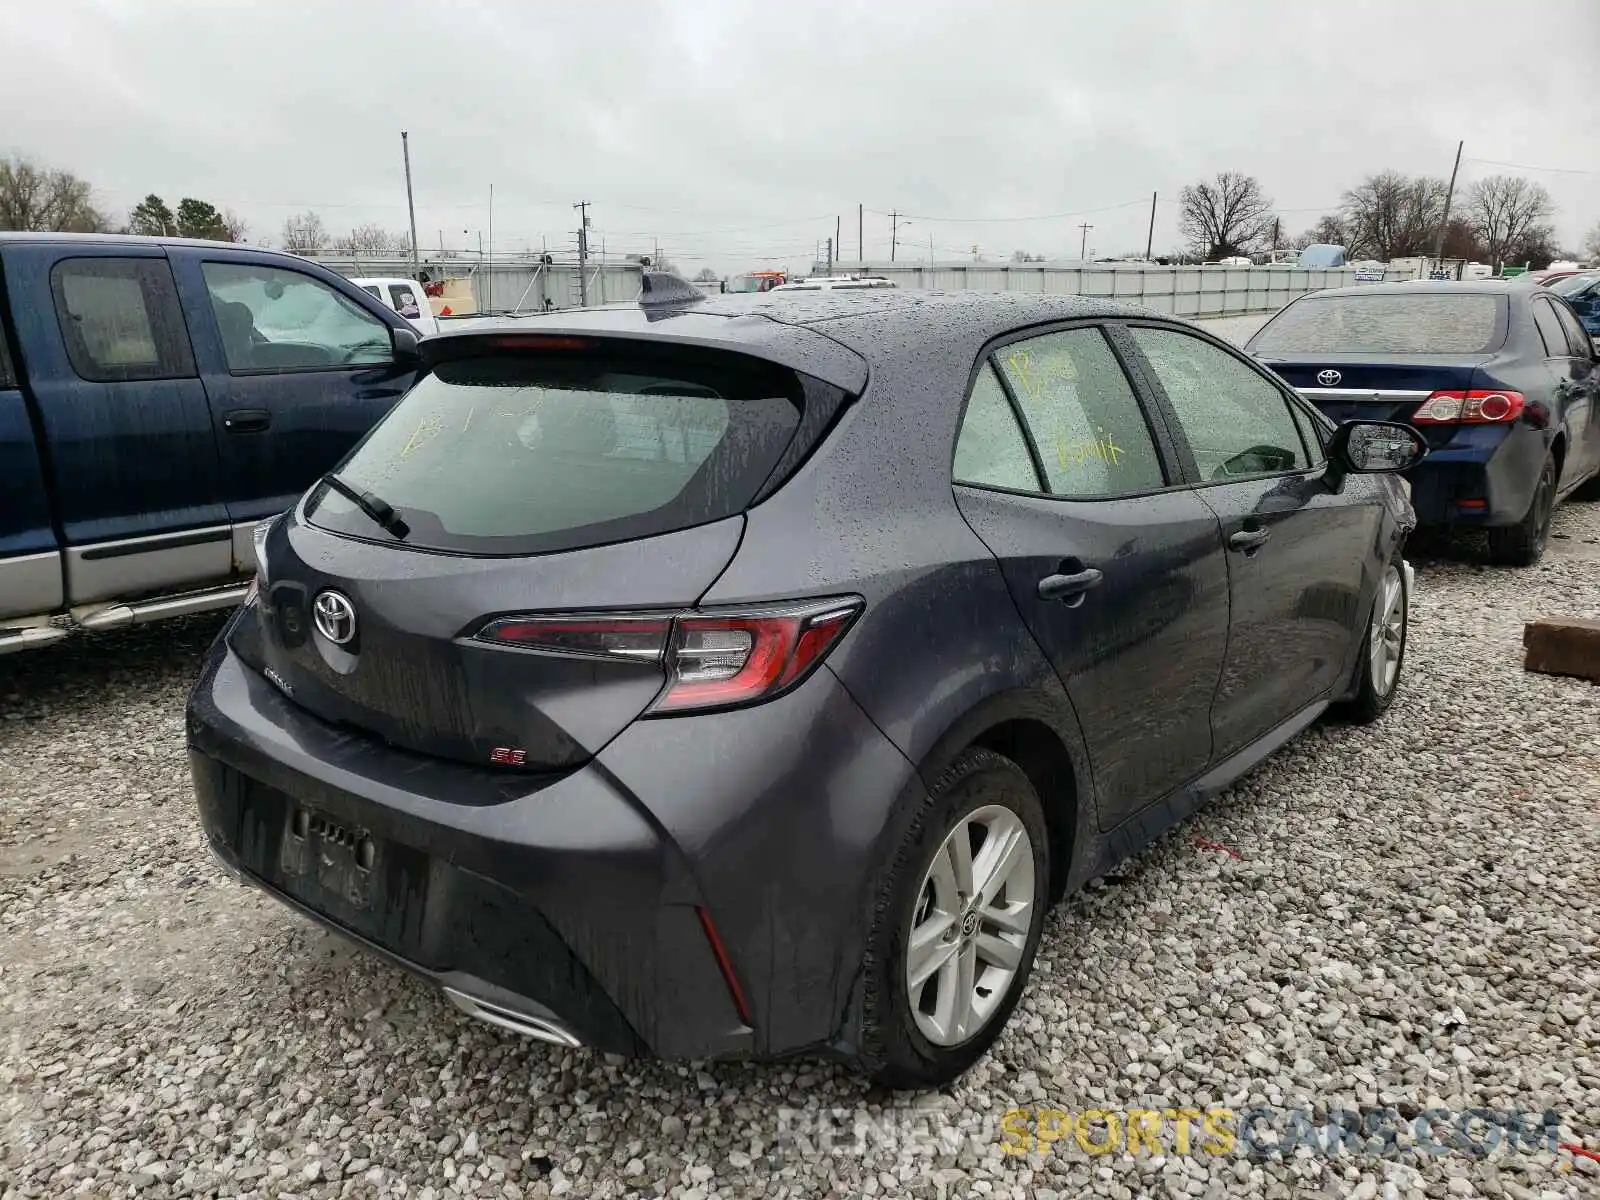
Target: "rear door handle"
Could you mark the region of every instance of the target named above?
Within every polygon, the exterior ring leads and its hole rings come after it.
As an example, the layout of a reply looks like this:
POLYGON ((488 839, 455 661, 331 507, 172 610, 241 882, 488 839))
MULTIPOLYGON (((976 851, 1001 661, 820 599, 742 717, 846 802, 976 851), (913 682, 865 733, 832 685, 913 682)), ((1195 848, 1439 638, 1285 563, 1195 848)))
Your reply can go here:
POLYGON ((1080 604, 1084 593, 1100 584, 1103 578, 1102 572, 1094 568, 1085 568, 1072 573, 1057 573, 1042 578, 1037 585, 1037 595, 1042 600, 1062 600, 1073 606, 1080 604))
POLYGON ((1242 551, 1248 555, 1259 549, 1270 538, 1270 531, 1263 529, 1242 529, 1229 536, 1228 545, 1230 549, 1242 551))
POLYGON ((266 409, 240 409, 223 412, 223 426, 228 432, 245 433, 266 431, 271 425, 271 415, 266 409))

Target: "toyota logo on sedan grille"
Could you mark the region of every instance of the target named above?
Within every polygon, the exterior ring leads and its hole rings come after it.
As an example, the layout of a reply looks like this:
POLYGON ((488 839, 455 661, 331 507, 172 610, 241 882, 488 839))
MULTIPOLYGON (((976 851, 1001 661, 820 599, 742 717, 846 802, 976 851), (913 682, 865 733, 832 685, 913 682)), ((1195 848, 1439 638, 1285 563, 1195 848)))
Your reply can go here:
POLYGON ((328 641, 336 645, 346 645, 354 639, 356 630, 356 617, 352 603, 342 594, 330 590, 321 592, 315 599, 313 607, 313 617, 316 628, 328 641))
POLYGON ((1326 369, 1318 373, 1317 378, 1318 383, 1326 387, 1332 387, 1337 385, 1342 379, 1342 375, 1338 370, 1326 369))

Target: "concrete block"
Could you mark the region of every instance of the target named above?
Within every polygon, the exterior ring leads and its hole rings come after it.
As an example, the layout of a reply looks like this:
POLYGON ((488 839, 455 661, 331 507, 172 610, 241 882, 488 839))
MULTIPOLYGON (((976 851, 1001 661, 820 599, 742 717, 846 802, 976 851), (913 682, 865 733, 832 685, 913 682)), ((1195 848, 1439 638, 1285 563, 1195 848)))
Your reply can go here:
POLYGON ((1600 683, 1600 620, 1566 618, 1529 621, 1524 626, 1525 671, 1577 677, 1600 683))

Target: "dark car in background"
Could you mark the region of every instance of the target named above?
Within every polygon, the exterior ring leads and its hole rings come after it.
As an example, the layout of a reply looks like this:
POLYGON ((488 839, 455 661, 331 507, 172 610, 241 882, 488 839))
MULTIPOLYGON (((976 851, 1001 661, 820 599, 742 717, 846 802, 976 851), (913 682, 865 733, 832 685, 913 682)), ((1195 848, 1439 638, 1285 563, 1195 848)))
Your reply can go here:
POLYGON ((1600 270, 1577 272, 1545 284, 1551 292, 1562 297, 1573 309, 1596 344, 1600 349, 1600 270))
POLYGON ((424 340, 427 375, 335 472, 259 535, 257 589, 213 646, 187 710, 191 761, 205 835, 224 863, 282 900, 433 980, 475 1017, 561 1045, 692 1058, 838 1053, 895 1086, 945 1082, 968 1067, 998 1034, 1026 985, 1048 905, 1163 831, 1337 705, 1372 721, 1393 701, 1404 659, 1410 571, 1400 555, 1415 516, 1393 472, 1426 451, 1412 429, 1379 423, 1332 425, 1239 351, 1181 322, 1106 302, 970 292, 944 296, 892 290, 689 299, 690 285, 648 277, 641 306, 554 314, 424 340))
POLYGON ((1565 298, 1549 289, 1516 282, 1419 282, 1327 290, 1292 301, 1247 341, 1246 348, 1335 421, 1358 419, 1406 422, 1421 432, 1431 448, 1426 460, 1407 472, 1419 518, 1424 525, 1486 527, 1491 555, 1505 565, 1530 565, 1545 550, 1554 506, 1600 475, 1600 369, 1589 333, 1565 298))

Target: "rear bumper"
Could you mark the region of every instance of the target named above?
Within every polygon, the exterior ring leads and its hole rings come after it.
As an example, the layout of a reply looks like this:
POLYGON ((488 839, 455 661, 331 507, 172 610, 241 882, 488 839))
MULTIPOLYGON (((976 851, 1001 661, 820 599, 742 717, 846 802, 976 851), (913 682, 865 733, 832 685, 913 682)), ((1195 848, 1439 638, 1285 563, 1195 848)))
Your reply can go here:
POLYGON ((837 1043, 861 956, 865 890, 873 876, 885 821, 915 773, 825 669, 775 702, 739 712, 636 722, 584 768, 558 776, 519 775, 422 758, 337 729, 302 711, 219 641, 189 701, 188 737, 200 818, 211 847, 227 866, 282 900, 460 996, 458 1006, 550 1025, 554 1037, 620 1053, 695 1058, 780 1055, 837 1043), (352 904, 294 874, 289 826, 299 809, 368 835, 381 847, 365 903, 352 904), (711 919, 752 1018, 743 1020, 703 922, 711 919))
POLYGON ((1412 486, 1412 499, 1420 524, 1428 526, 1497 526, 1514 524, 1524 517, 1531 503, 1548 446, 1546 432, 1522 425, 1506 429, 1489 426, 1462 426, 1448 445, 1431 451, 1426 460, 1405 474, 1412 486))

